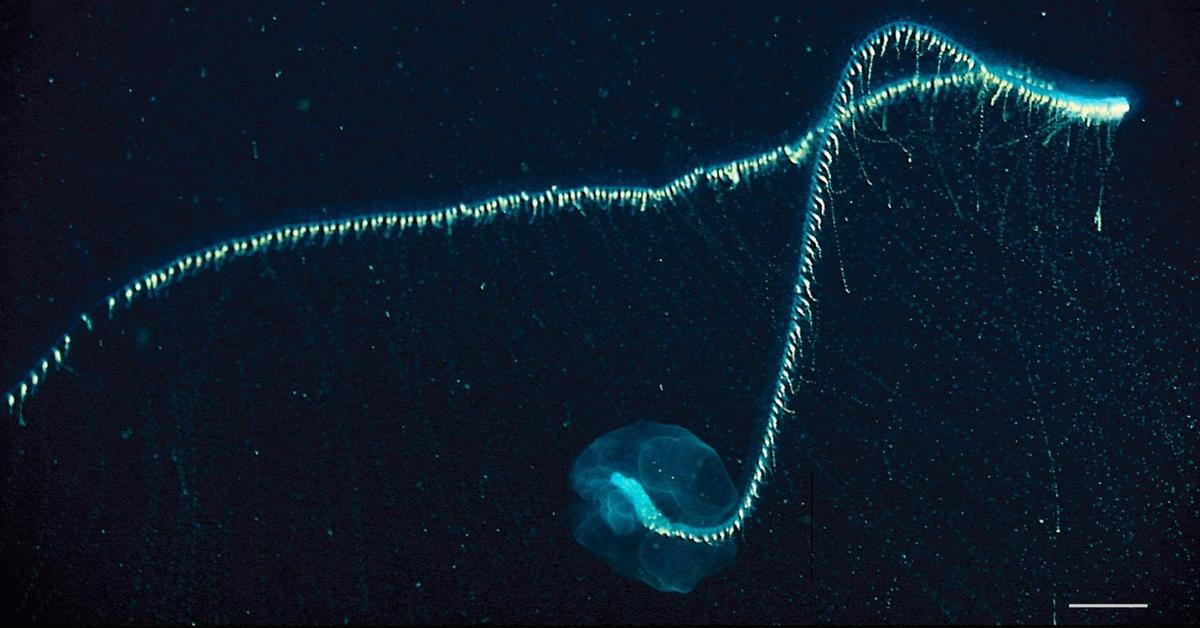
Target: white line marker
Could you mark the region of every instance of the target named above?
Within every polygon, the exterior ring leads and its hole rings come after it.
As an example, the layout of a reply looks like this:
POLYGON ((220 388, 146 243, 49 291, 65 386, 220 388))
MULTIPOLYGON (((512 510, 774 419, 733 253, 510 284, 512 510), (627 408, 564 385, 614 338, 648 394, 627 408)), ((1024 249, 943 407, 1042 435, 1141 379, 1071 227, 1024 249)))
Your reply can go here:
POLYGON ((1073 603, 1068 605, 1071 608, 1148 608, 1148 603, 1073 603))

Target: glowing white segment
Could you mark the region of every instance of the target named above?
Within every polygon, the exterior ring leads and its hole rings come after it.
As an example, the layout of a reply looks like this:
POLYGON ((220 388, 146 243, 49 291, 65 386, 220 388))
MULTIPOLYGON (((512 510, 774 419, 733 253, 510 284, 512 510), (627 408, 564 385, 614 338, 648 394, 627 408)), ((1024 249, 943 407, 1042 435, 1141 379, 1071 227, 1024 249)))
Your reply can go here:
POLYGON ((1126 608, 1135 609, 1143 609, 1148 608, 1148 603, 1072 603, 1067 605, 1070 608, 1093 608, 1116 609, 1126 608))

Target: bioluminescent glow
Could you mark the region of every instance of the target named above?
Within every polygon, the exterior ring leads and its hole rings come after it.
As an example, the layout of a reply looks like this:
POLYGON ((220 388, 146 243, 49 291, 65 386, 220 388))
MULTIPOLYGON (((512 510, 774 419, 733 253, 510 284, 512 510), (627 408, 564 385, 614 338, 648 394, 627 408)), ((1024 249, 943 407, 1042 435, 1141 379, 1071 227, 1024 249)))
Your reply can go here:
MULTIPOLYGON (((40 360, 11 387, 5 399, 10 412, 21 425, 36 418, 25 415, 25 404, 64 361, 74 342, 91 330, 97 317, 112 317, 185 278, 218 267, 226 260, 299 247, 326 245, 347 236, 406 236, 461 223, 482 225, 509 216, 533 221, 558 212, 583 212, 664 210, 704 188, 727 189, 760 174, 790 169, 807 178, 807 196, 796 200, 795 207, 802 217, 788 327, 780 342, 778 368, 745 482, 719 520, 689 521, 686 508, 674 514, 657 502, 644 474, 595 462, 603 499, 616 498, 619 503, 598 506, 599 524, 614 530, 636 525, 652 534, 685 543, 722 547, 747 524, 774 464, 776 445, 785 415, 796 412, 791 405, 804 338, 811 327, 815 269, 821 254, 821 230, 830 201, 832 172, 843 146, 858 136, 857 124, 907 99, 935 99, 944 93, 974 94, 977 108, 1008 108, 1066 127, 1096 128, 1117 125, 1130 110, 1129 100, 1121 96, 1085 97, 1057 90, 1055 86, 1008 68, 991 66, 980 57, 934 29, 909 22, 895 22, 878 29, 854 46, 836 85, 828 108, 818 123, 797 140, 730 163, 696 168, 657 187, 594 185, 509 194, 428 211, 387 211, 331 220, 289 224, 216 243, 178 257, 132 279, 77 315, 77 322, 58 336, 40 360)), ((689 572, 656 569, 658 579, 641 578, 657 588, 688 590, 718 562, 705 559, 690 560, 689 572)), ((626 572, 640 572, 645 566, 626 553, 611 561, 626 572)), ((652 435, 619 442, 625 449, 639 450, 652 435)), ((688 460, 672 458, 664 465, 685 464, 688 460)), ((701 487, 670 489, 675 494, 701 487)), ((697 452, 708 447, 698 440, 697 452)))

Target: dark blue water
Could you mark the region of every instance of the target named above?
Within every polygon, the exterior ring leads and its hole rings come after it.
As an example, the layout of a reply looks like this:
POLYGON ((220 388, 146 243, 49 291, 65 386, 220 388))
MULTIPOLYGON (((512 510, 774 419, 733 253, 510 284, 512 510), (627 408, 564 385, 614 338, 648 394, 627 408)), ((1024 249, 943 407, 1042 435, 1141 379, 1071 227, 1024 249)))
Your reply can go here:
POLYGON ((926 109, 898 110, 894 129, 870 129, 838 173, 837 228, 824 232, 815 332, 772 477, 732 565, 684 596, 662 594, 618 575, 573 542, 568 516, 570 463, 593 438, 642 418, 685 425, 717 450, 740 484, 762 428, 788 313, 806 178, 781 176, 649 214, 572 215, 384 240, 368 238, 230 263, 100 324, 17 417, 5 421, 1 548, 5 615, 25 621, 752 622, 1161 622, 1196 618, 1196 563, 1197 217, 1196 10, 1184 5, 982 3, 734 7, 489 5, 167 7, 5 8, 2 350, 6 388, 96 299, 167 259, 215 241, 279 224, 394 208, 426 209, 554 184, 649 184, 794 140, 822 117, 851 45, 887 19, 912 18, 953 35, 984 55, 1134 96, 1135 109, 1113 134, 1111 167, 1096 135, 1044 149, 1045 125, 1022 114, 988 120, 986 136, 950 102, 930 107, 949 131, 927 130, 926 109), (1148 602, 1146 611, 1071 611, 1073 602, 1148 602), (1090 222, 1103 182, 1104 232, 1090 222), (962 169, 909 168, 905 155, 962 169))

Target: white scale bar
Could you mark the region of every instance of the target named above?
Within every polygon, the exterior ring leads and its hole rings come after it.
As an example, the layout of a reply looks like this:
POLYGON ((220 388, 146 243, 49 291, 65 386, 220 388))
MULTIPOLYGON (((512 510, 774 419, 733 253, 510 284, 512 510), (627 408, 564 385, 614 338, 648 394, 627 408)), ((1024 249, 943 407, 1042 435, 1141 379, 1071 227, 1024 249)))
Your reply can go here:
POLYGON ((1148 608, 1148 604, 1144 603, 1073 603, 1068 605, 1069 608, 1148 608))

